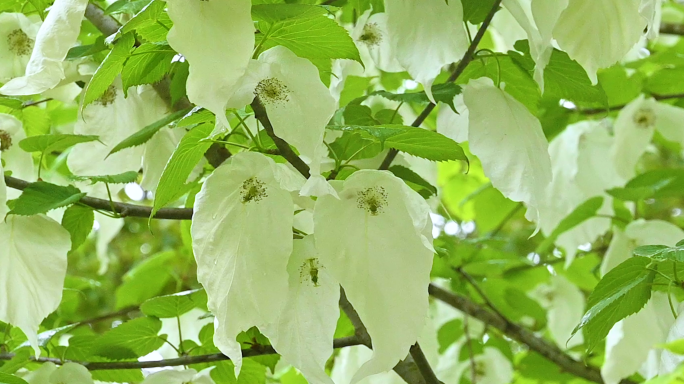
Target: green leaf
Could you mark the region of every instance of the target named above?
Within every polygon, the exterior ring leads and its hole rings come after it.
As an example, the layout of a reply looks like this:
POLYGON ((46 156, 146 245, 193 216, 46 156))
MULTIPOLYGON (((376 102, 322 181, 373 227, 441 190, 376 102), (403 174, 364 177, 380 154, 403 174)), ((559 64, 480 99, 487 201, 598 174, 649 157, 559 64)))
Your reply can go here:
POLYGON ((92 55, 106 50, 109 48, 105 43, 105 39, 103 36, 99 36, 93 44, 76 46, 70 49, 67 53, 66 60, 71 60, 92 55))
POLYGON ((663 179, 652 185, 619 188, 615 188, 605 191, 610 195, 624 201, 639 201, 651 198, 661 190, 670 185, 676 179, 673 177, 671 178, 663 179))
POLYGON ((144 84, 152 84, 161 80, 169 71, 172 64, 172 60, 176 53, 165 43, 146 43, 136 48, 124 65, 121 75, 122 79, 123 89, 126 91, 129 87, 144 84))
POLYGON ((121 72, 125 62, 128 58, 131 50, 135 42, 134 34, 130 33, 122 36, 114 45, 112 49, 97 69, 85 90, 82 108, 86 106, 101 97, 121 72))
POLYGON ((259 4, 252 6, 252 15, 255 20, 262 21, 270 24, 292 18, 306 18, 319 16, 323 16, 327 14, 327 10, 323 7, 304 4, 259 4))
MULTIPOLYGON (((285 46, 294 52, 297 56, 310 59, 348 59, 362 62, 357 48, 347 31, 334 20, 326 16, 319 11, 320 7, 310 6, 311 11, 300 12, 302 5, 294 5, 296 7, 282 15, 292 16, 283 20, 274 15, 278 12, 274 11, 264 17, 264 21, 259 23, 259 28, 262 33, 256 36, 256 43, 261 52, 278 45, 285 46), (265 20, 274 20, 269 23, 265 20)), ((293 6, 280 4, 277 11, 293 6)), ((261 5, 262 8, 271 7, 275 5, 261 5)), ((265 15, 260 9, 256 12, 265 15)))
POLYGON ((570 214, 563 219, 553 231, 537 248, 535 252, 539 254, 546 254, 559 236, 592 217, 594 217, 603 204, 603 197, 599 196, 587 200, 574 209, 570 214))
POLYGON ((177 199, 187 192, 188 186, 186 182, 191 172, 212 144, 210 141, 202 141, 209 136, 213 129, 213 124, 202 124, 188 132, 181 140, 165 167, 159 182, 153 205, 152 218, 158 210, 177 199))
POLYGON ((661 348, 666 349, 671 352, 675 354, 682 355, 684 355, 684 339, 679 339, 668 343, 659 345, 658 347, 661 348))
POLYGON ((382 150, 382 145, 371 139, 362 137, 361 133, 351 132, 344 132, 342 136, 329 145, 335 154, 330 156, 333 158, 336 156, 338 160, 342 161, 351 159, 358 160, 372 158, 378 155, 382 150))
POLYGON ((13 109, 21 109, 23 106, 23 102, 22 100, 17 98, 4 96, 0 96, 0 106, 4 106, 13 109))
POLYGON ((653 261, 649 258, 634 256, 613 269, 604 276, 589 297, 587 305, 588 309, 580 323, 573 331, 573 336, 579 329, 584 329, 587 350, 592 350, 600 341, 604 339, 614 324, 624 318, 641 310, 651 297, 651 288, 655 275, 655 271, 647 269, 653 261))
POLYGON ((463 17, 465 21, 468 21, 472 24, 476 25, 482 23, 494 5, 495 0, 461 0, 463 8, 463 17))
POLYGON ((181 118, 191 111, 191 108, 187 108, 183 110, 175 112, 149 125, 120 142, 112 149, 108 156, 127 148, 138 146, 143 144, 152 138, 157 132, 171 123, 181 118))
POLYGON ((118 33, 122 34, 126 34, 140 28, 155 23, 164 13, 165 1, 155 0, 150 2, 144 7, 123 26, 118 33))
POLYGON ((652 257, 658 254, 662 251, 671 248, 664 245, 646 245, 644 246, 640 246, 633 250, 633 254, 637 256, 648 257, 652 257))
POLYGON ((181 99, 186 96, 186 87, 187 79, 189 75, 189 64, 186 60, 182 62, 177 62, 173 63, 174 66, 173 71, 173 75, 170 84, 171 104, 174 105, 181 99))
POLYGON ((20 148, 27 152, 40 152, 49 153, 55 151, 62 151, 75 145, 81 143, 89 142, 98 140, 99 136, 94 135, 59 134, 49 134, 45 135, 31 136, 19 142, 20 148))
POLYGON ((654 94, 667 95, 684 93, 684 86, 681 82, 681 79, 684 75, 684 67, 676 67, 674 68, 665 68, 656 72, 651 76, 647 78, 645 86, 645 91, 654 94))
POLYGON ((110 184, 126 184, 131 183, 136 181, 138 177, 138 172, 134 171, 130 171, 115 175, 84 176, 73 176, 73 179, 83 181, 89 181, 93 184, 100 182, 110 184))
POLYGON ((140 308, 142 312, 148 316, 153 316, 159 318, 173 318, 184 314, 197 307, 201 306, 207 302, 206 292, 202 289, 188 291, 180 292, 175 294, 157 297, 148 300, 142 304, 140 308))
MULTIPOLYGON (((368 95, 357 98, 351 101, 350 104, 359 104, 368 98, 377 95, 389 100, 406 103, 428 104, 430 101, 424 91, 398 94, 381 90, 370 93, 368 95)), ((454 83, 440 83, 432 86, 432 90, 435 101, 444 103, 450 106, 452 110, 458 113, 453 103, 453 100, 455 96, 461 93, 462 89, 460 86, 454 83)))
POLYGON ((26 381, 16 376, 9 374, 0 372, 0 384, 28 384, 26 381))
POLYGON ((27 136, 41 135, 49 133, 51 124, 50 116, 47 111, 47 109, 41 108, 38 106, 33 106, 31 107, 23 108, 21 111, 21 119, 27 136))
POLYGON ((105 14, 111 15, 116 14, 123 14, 121 13, 134 14, 139 12, 151 1, 147 0, 135 0, 131 1, 127 0, 119 0, 109 5, 105 10, 105 14))
POLYGON ((23 215, 27 216, 44 213, 54 209, 70 205, 79 201, 83 197, 87 194, 81 192, 78 188, 71 186, 61 186, 42 181, 38 181, 30 184, 23 190, 21 195, 14 201, 14 205, 9 214, 23 215))
POLYGON ((437 194, 437 189, 427 181, 419 175, 410 169, 400 165, 395 165, 391 167, 390 166, 389 171, 406 182, 410 187, 421 194, 426 199, 430 197, 437 194))
POLYGON ((93 227, 94 221, 94 213, 92 209, 88 207, 79 205, 73 205, 66 209, 62 218, 62 226, 69 231, 71 238, 71 249, 72 251, 76 249, 85 242, 93 227))
POLYGON ((132 268, 123 276, 121 285, 117 288, 115 293, 116 299, 116 309, 139 305, 145 301, 160 294, 167 285, 175 276, 171 267, 176 256, 175 251, 166 251, 152 255, 132 268))
POLYGON ((158 349, 164 344, 164 339, 158 335, 163 323, 158 319, 149 317, 143 317, 128 321, 106 332, 102 337, 97 340, 93 349, 93 354, 107 358, 114 359, 127 359, 140 357, 158 349))
POLYGON ((468 160, 462 148, 454 141, 441 134, 421 128, 399 125, 380 125, 370 126, 348 125, 338 126, 332 125, 327 127, 328 129, 349 132, 362 132, 366 133, 383 145, 419 157, 434 161, 462 160, 468 162, 468 160))

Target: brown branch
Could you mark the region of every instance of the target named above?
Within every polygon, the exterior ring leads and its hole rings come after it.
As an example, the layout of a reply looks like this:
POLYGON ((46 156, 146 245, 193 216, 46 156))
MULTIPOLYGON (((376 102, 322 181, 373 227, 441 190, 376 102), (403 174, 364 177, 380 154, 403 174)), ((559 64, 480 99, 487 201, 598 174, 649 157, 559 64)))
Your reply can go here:
MULTIPOLYGON (((138 217, 149 218, 152 211, 152 207, 124 203, 112 202, 108 200, 90 197, 86 196, 81 199, 79 203, 98 210, 116 213, 122 217, 138 217)), ((153 218, 160 219, 183 220, 191 220, 193 211, 191 208, 163 208, 158 211, 153 218)), ((30 183, 26 181, 5 175, 5 182, 8 187, 19 190, 25 189, 30 183)))
MULTIPOLYGON (((447 291, 431 283, 428 293, 437 299, 492 327, 497 329, 506 336, 523 344, 558 366, 564 371, 574 375, 596 383, 604 383, 599 370, 574 359, 554 345, 536 336, 530 331, 478 305, 466 297, 447 291)), ((622 380, 619 384, 636 384, 631 380, 622 380)))
MULTIPOLYGON (((455 82, 463 72, 471 61, 475 58, 475 53, 477 48, 499 7, 502 0, 495 0, 494 4, 481 25, 478 31, 463 57, 446 82, 447 83, 455 82)), ((410 126, 419 127, 436 107, 436 104, 430 102, 423 110, 420 114, 410 126)), ((383 170, 387 170, 398 153, 398 151, 394 149, 390 149, 382 163, 379 169, 383 170)))
POLYGON ((255 118, 260 122, 269 136, 274 142, 279 151, 280 155, 286 159, 290 164, 306 178, 310 177, 310 170, 308 165, 295 153, 287 142, 275 135, 272 124, 269 119, 265 108, 257 96, 256 96, 251 105, 252 108, 255 114, 255 118))
POLYGON ((680 35, 684 35, 684 24, 666 23, 662 23, 660 27, 660 33, 665 34, 680 35))
MULTIPOLYGON (((191 356, 184 356, 177 358, 152 361, 126 361, 104 362, 90 362, 63 360, 52 358, 38 357, 40 358, 31 357, 29 360, 42 363, 49 362, 57 364, 63 364, 69 362, 77 363, 82 365, 91 371, 100 370, 119 370, 179 366, 230 360, 230 358, 220 353, 214 354, 191 356)), ((242 350, 243 357, 252 357, 266 355, 276 354, 276 351, 270 346, 255 346, 253 348, 242 350)), ((337 349, 361 344, 355 337, 336 338, 333 342, 333 347, 337 349)), ((11 360, 14 356, 12 353, 0 355, 0 360, 11 360)))
MULTIPOLYGON (((605 113, 609 113, 612 111, 619 110, 627 106, 625 104, 620 104, 622 105, 611 106, 607 108, 568 108, 569 111, 576 112, 585 115, 591 115, 605 113)), ((684 94, 676 94, 666 95, 652 94, 651 97, 658 101, 668 100, 675 99, 684 98, 684 94)))

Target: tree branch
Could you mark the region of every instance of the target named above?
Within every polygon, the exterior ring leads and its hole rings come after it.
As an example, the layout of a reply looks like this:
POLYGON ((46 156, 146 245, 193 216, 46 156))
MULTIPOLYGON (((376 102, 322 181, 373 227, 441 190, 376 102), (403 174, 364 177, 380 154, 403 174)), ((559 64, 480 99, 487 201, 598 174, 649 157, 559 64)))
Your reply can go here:
MULTIPOLYGON (((536 336, 530 331, 499 316, 473 302, 466 297, 453 293, 432 284, 428 287, 430 295, 441 301, 490 326, 497 329, 506 336, 523 344, 558 366, 564 371, 574 375, 596 383, 604 383, 599 370, 574 359, 554 345, 536 336)), ((636 384, 631 380, 622 380, 619 384, 636 384)))
MULTIPOLYGON (((612 111, 619 110, 627 106, 626 104, 618 105, 606 108, 567 108, 571 111, 579 113, 585 115, 591 115, 605 113, 609 113, 612 111)), ((651 97, 658 101, 668 100, 675 99, 684 98, 684 94, 676 94, 666 95, 652 94, 651 97)), ((681 27, 684 29, 684 26, 681 27)))
MULTIPOLYGON (((81 199, 79 203, 98 210, 116 213, 123 217, 138 217, 149 218, 152 211, 152 207, 124 203, 112 202, 108 200, 90 197, 86 196, 81 199)), ((155 214, 154 218, 159 219, 184 220, 191 220, 193 211, 191 208, 162 208, 155 214)), ((5 182, 8 187, 19 190, 25 189, 30 183, 26 181, 5 175, 5 182)))
POLYGON ((269 119, 265 108, 257 96, 251 104, 251 106, 255 114, 255 118, 261 123, 268 135, 272 138, 282 157, 283 157, 298 171, 307 179, 310 175, 310 170, 308 165, 294 152, 286 141, 275 135, 272 124, 269 119))
MULTIPOLYGON (((475 56, 475 52, 477 48, 499 7, 502 0, 495 0, 494 4, 481 25, 478 31, 463 57, 446 82, 447 83, 455 82, 475 56)), ((430 102, 423 110, 420 114, 410 126, 419 127, 436 107, 436 104, 430 102)), ((387 170, 398 153, 398 151, 394 149, 390 149, 382 163, 379 169, 383 170, 387 170)))
MULTIPOLYGON (((38 357, 40 358, 31 357, 29 360, 42 363, 51 362, 59 365, 69 362, 77 363, 82 365, 91 371, 98 370, 119 370, 179 366, 230 360, 230 358, 220 353, 214 354, 191 356, 184 356, 177 358, 152 361, 126 361, 104 362, 92 362, 63 360, 52 358, 38 357)), ((242 350, 243 357, 252 357, 266 355, 277 354, 272 346, 256 346, 253 348, 242 350)), ((333 340, 333 347, 337 349, 361 344, 356 337, 345 337, 333 340)), ((14 356, 12 353, 0 355, 0 360, 11 360, 14 356)))

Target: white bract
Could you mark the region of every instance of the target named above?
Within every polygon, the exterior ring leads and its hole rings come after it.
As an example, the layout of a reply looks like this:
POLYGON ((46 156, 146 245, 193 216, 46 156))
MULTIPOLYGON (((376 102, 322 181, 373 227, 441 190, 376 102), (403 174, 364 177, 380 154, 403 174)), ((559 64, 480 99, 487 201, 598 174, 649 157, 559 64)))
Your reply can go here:
POLYGON ((253 152, 243 152, 234 156, 226 163, 218 168, 208 177, 197 196, 191 229, 194 253, 198 267, 198 280, 207 290, 209 310, 216 316, 216 329, 214 340, 217 347, 235 362, 236 376, 241 367, 242 359, 240 345, 236 340, 237 335, 253 326, 263 329, 278 317, 288 294, 288 281, 287 264, 292 251, 292 230, 294 205, 290 193, 302 185, 295 185, 291 170, 261 154, 253 152))
MULTIPOLYGON (((5 163, 5 169, 12 172, 12 176, 26 180, 33 180, 35 176, 35 170, 31 154, 26 152, 19 147, 18 143, 27 137, 24 131, 22 122, 12 115, 0 113, 0 133, 4 138, 4 143, 2 146, 6 149, 0 149, 2 159, 5 163)), ((8 198, 15 198, 19 196, 19 191, 11 191, 8 198)))
POLYGON ((56 0, 50 8, 49 12, 38 31, 33 44, 33 48, 24 76, 12 79, 0 88, 0 94, 9 95, 31 95, 41 93, 57 86, 65 76, 63 62, 70 48, 75 45, 81 28, 81 23, 89 0, 56 0))
POLYGON ((446 136, 459 143, 464 142, 468 140, 468 132, 469 112, 464 102, 463 95, 461 94, 455 96, 453 102, 458 114, 454 112, 451 108, 445 106, 441 106, 437 116, 437 132, 446 136))
POLYGON ((231 97, 240 78, 248 67, 255 41, 253 24, 251 16, 251 0, 196 1, 178 0, 167 0, 168 14, 174 24, 167 37, 170 46, 185 57, 191 66, 187 82, 187 94, 190 101, 213 112, 217 118, 217 129, 222 130, 230 127, 225 115, 226 104, 231 97))
POLYGON ((631 179, 635 174, 635 167, 641 156, 646 150, 656 129, 668 140, 684 144, 684 131, 681 126, 681 122, 684 121, 684 109, 667 104, 658 102, 651 98, 641 95, 621 110, 614 124, 615 144, 612 153, 614 163, 620 175, 626 179, 631 179))
POLYGON ((464 100, 469 112, 469 123, 468 134, 470 149, 481 161, 485 174, 491 181, 492 185, 513 201, 524 202, 528 207, 527 217, 535 221, 538 216, 538 210, 546 188, 552 180, 551 164, 548 152, 548 145, 539 121, 527 108, 504 91, 495 86, 492 80, 487 77, 469 81, 464 90, 464 100))
POLYGON ((355 27, 350 34, 352 38, 355 42, 365 66, 368 72, 369 65, 373 65, 379 69, 386 72, 402 72, 404 69, 394 56, 393 52, 393 48, 387 32, 387 13, 376 13, 371 15, 371 8, 360 16, 355 27))
POLYGON ((639 13, 640 0, 569 0, 569 5, 561 14, 553 31, 553 36, 561 49, 565 51, 584 68, 592 82, 597 83, 597 69, 606 68, 621 60, 639 40, 646 25, 646 21, 639 13))
POLYGON ((115 85, 110 86, 102 97, 86 107, 78 117, 74 130, 76 134, 100 136, 98 141, 76 144, 68 155, 67 165, 73 174, 85 176, 108 175, 118 174, 129 171, 139 171, 144 153, 148 152, 147 158, 150 159, 149 151, 164 151, 164 149, 153 146, 148 150, 141 146, 124 149, 108 157, 112 149, 122 141, 150 124, 156 122, 167 113, 167 107, 151 86, 142 86, 129 89, 128 97, 124 97, 119 80, 115 85))
POLYGON ((425 200, 412 190, 400 179, 386 171, 360 170, 345 180, 337 198, 327 195, 319 198, 314 211, 315 239, 321 262, 332 276, 339 281, 367 329, 373 343, 373 357, 360 368, 353 378, 352 383, 374 374, 391 370, 397 362, 405 357, 410 346, 415 343, 423 329, 428 307, 427 289, 433 254, 429 208, 425 200))
POLYGON ((463 22, 463 10, 460 0, 451 0, 447 2, 440 0, 424 0, 419 2, 412 0, 385 0, 385 6, 389 39, 397 60, 409 73, 413 79, 422 84, 430 100, 434 102, 431 89, 433 82, 444 66, 461 60, 468 47, 468 40, 463 22))
POLYGON ((675 246, 676 243, 684 238, 684 231, 672 223, 660 220, 648 220, 639 219, 630 223, 623 231, 616 228, 614 231, 614 235, 603 259, 600 270, 603 275, 632 256, 632 252, 636 247, 646 245, 658 245, 675 246))
MULTIPOLYGON (((658 366, 658 374, 665 374, 674 371, 684 360, 684 356, 671 352, 668 350, 664 349, 661 354, 658 366)), ((678 340, 684 339, 684 304, 680 303, 676 320, 669 330, 666 337, 665 342, 668 343, 678 340)))
POLYGON ((674 322, 666 294, 656 292, 642 310, 616 323, 606 336, 606 354, 605 361, 601 369, 601 374, 606 384, 618 384, 622 379, 630 376, 638 371, 644 371, 643 375, 649 378, 656 372, 647 374, 648 370, 645 366, 648 360, 653 359, 657 360, 657 353, 651 349, 665 341, 669 330, 674 322))
POLYGON ((582 334, 578 333, 570 340, 572 332, 581 319, 584 313, 585 302, 585 298, 580 289, 566 278, 560 275, 553 275, 550 279, 549 284, 545 284, 536 288, 531 295, 539 301, 541 305, 547 309, 547 328, 558 346, 562 349, 567 349, 582 344, 583 340, 582 334))
POLYGON ((92 376, 88 369, 82 365, 76 363, 68 362, 55 370, 50 376, 48 384, 93 384, 92 376))
POLYGON ((140 384, 214 384, 214 382, 210 375, 211 370, 215 367, 210 367, 212 368, 202 370, 198 373, 195 369, 175 370, 165 370, 153 373, 146 377, 144 381, 140 384))
POLYGON ((61 225, 44 215, 26 216, 9 215, 0 225, 0 260, 0 286, 12 288, 0 291, 3 296, 0 300, 0 320, 18 327, 25 333, 36 354, 40 352, 38 345, 37 332, 41 321, 58 307, 61 299, 67 264, 67 253, 71 247, 70 235, 61 225), (35 257, 41 257, 38 263, 35 257))
MULTIPOLYGON (((476 382, 480 384, 503 384, 510 383, 513 379, 513 367, 510 361, 495 347, 485 347, 483 353, 474 357, 475 369, 475 374, 476 382)), ((460 362, 460 369, 462 369, 463 375, 469 379, 472 377, 472 367, 470 361, 460 362)))
POLYGON ((167 335, 166 340, 170 343, 165 343, 162 347, 157 350, 165 359, 169 359, 178 357, 178 351, 174 349, 171 345, 175 346, 180 345, 181 342, 179 333, 182 333, 183 340, 191 340, 200 345, 199 333, 205 325, 213 322, 213 319, 207 315, 206 311, 198 308, 194 308, 188 312, 181 315, 176 318, 166 318, 160 319, 163 325, 158 335, 167 335))
POLYGON ((323 141, 325 128, 335 111, 335 100, 326 86, 321 82, 318 70, 309 60, 297 57, 292 51, 282 46, 277 46, 261 54, 258 60, 252 60, 233 97, 228 101, 227 106, 231 108, 241 108, 250 103, 256 96, 264 106, 276 136, 295 146, 310 167, 312 176, 302 190, 302 195, 321 195, 335 192, 320 174, 320 160, 328 153, 323 141))
POLYGON ((0 59, 0 82, 6 82, 16 77, 23 76, 35 43, 36 36, 41 23, 30 19, 22 13, 0 13, 0 59))
POLYGON ((166 165, 186 131, 179 128, 180 129, 163 128, 158 132, 145 144, 142 160, 143 177, 140 184, 143 189, 150 191, 155 192, 160 179, 166 165))
POLYGON ((340 293, 339 284, 331 275, 326 266, 322 264, 316 250, 313 236, 309 235, 302 239, 294 241, 294 248, 287 267, 289 277, 287 297, 282 311, 273 325, 266 328, 263 332, 268 337, 276 351, 288 362, 300 370, 311 384, 334 383, 325 373, 325 365, 333 350, 333 339, 339 316, 339 299, 340 293))
MULTIPOLYGON (((612 199, 604 190, 624 185, 626 180, 620 177, 611 162, 610 152, 614 145, 614 139, 609 134, 606 126, 598 121, 583 121, 569 126, 550 143, 549 152, 551 158, 553 179, 546 189, 539 210, 539 225, 546 236, 550 235, 565 217, 586 200, 598 196, 604 196, 604 202, 599 214, 612 215, 612 199)), ((556 244, 564 248, 566 253, 566 266, 572 264, 578 245, 591 242, 610 228, 610 219, 601 217, 592 217, 564 233, 556 240, 556 244)))

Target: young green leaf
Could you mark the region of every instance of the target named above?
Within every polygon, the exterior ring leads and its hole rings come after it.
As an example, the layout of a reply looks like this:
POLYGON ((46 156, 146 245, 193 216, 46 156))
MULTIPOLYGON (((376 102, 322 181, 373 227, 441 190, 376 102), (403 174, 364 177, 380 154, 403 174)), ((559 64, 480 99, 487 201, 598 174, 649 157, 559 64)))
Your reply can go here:
POLYGON ((159 182, 153 205, 152 217, 158 210, 177 199, 187 192, 187 180, 194 168, 211 145, 211 141, 203 141, 213 131, 213 124, 202 124, 188 132, 181 140, 173 154, 165 167, 159 182))
POLYGON ((26 152, 40 152, 49 153, 55 151, 62 151, 77 144, 94 141, 98 140, 98 136, 94 135, 59 134, 47 134, 43 135, 31 136, 19 142, 19 146, 26 152))
POLYGON ((125 62, 128 58, 131 50, 135 42, 134 34, 130 33, 122 36, 114 45, 112 49, 98 68, 91 79, 86 88, 82 106, 83 109, 89 104, 93 102, 102 96, 112 84, 116 78, 121 72, 125 62))
POLYGON ((81 192, 78 188, 71 186, 61 186, 42 181, 38 181, 30 184, 25 188, 19 198, 13 201, 13 207, 9 214, 28 216, 44 213, 54 209, 70 205, 79 201, 83 197, 87 194, 81 192))
POLYGON ((582 328, 586 337, 587 349, 592 350, 600 341, 604 339, 615 323, 641 310, 651 297, 652 284, 656 273, 648 267, 654 262, 649 258, 634 256, 613 269, 604 276, 589 297, 587 305, 588 309, 578 326, 573 331, 573 335, 582 328))
POLYGON ((132 52, 131 56, 126 62, 121 73, 121 77, 124 91, 126 92, 129 87, 144 84, 152 84, 161 80, 170 69, 172 64, 172 60, 176 53, 169 47, 167 43, 147 43, 141 45, 132 52))
POLYGON ((141 357, 161 347, 164 342, 163 336, 158 335, 162 325, 161 320, 149 317, 143 317, 128 321, 108 331, 94 343, 93 354, 112 359, 125 359, 141 357))
POLYGON ((94 220, 94 213, 91 208, 79 205, 73 205, 66 209, 62 218, 62 226, 69 231, 71 238, 71 250, 73 251, 83 244, 93 228, 94 220))
POLYGON ((437 189, 427 181, 419 175, 410 169, 399 165, 395 165, 391 167, 390 166, 389 171, 406 182, 411 188, 415 190, 419 193, 426 199, 433 195, 437 195, 437 189))
POLYGON ((134 171, 129 171, 120 174, 114 175, 88 176, 74 176, 73 179, 83 181, 89 181, 93 184, 100 182, 100 183, 113 184, 126 184, 131 183, 136 181, 138 177, 138 172, 134 171))
MULTIPOLYGON (((409 103, 426 104, 431 102, 425 91, 417 92, 412 92, 399 94, 386 91, 375 91, 353 100, 348 104, 359 104, 368 98, 377 95, 390 100, 405 103, 409 103)), ((450 106, 453 111, 458 113, 453 103, 454 97, 461 93, 462 89, 458 84, 448 82, 434 85, 432 87, 432 94, 435 101, 444 103, 450 106)))
POLYGON ((109 156, 124 149, 141 145, 149 140, 160 130, 169 124, 181 118, 191 111, 192 108, 187 108, 168 115, 161 119, 149 125, 120 142, 110 151, 109 156))
POLYGON ((160 318, 173 318, 182 315, 199 306, 205 305, 207 300, 206 292, 202 289, 186 291, 170 295, 161 296, 150 299, 143 303, 140 308, 143 313, 149 316, 160 318))
POLYGON ((19 377, 9 374, 0 372, 0 383, 5 384, 28 384, 26 381, 19 377))

